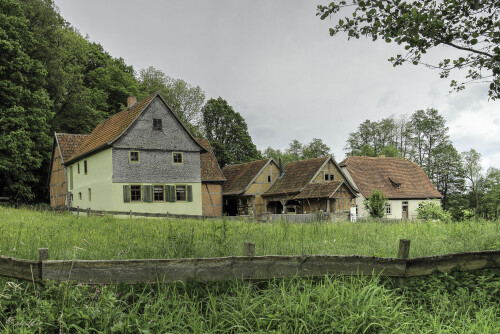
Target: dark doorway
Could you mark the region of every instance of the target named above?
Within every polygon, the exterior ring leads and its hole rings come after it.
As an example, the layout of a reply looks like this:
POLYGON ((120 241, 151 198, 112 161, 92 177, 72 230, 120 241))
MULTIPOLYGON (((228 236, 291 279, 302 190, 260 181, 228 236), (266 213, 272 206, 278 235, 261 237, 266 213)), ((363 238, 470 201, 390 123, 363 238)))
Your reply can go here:
POLYGON ((226 198, 224 201, 224 214, 230 216, 236 216, 238 211, 238 206, 237 199, 235 198, 226 198))

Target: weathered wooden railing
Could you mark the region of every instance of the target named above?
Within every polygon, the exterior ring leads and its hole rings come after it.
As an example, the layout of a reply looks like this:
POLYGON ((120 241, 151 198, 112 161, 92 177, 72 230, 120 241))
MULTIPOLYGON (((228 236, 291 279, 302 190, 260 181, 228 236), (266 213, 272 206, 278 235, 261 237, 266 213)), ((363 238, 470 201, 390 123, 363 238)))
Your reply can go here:
POLYGON ((39 262, 5 257, 0 257, 0 275, 39 283, 46 279, 57 281, 70 281, 82 283, 144 283, 188 281, 219 281, 235 279, 263 279, 333 275, 378 275, 398 278, 402 284, 405 278, 428 275, 435 271, 448 272, 456 268, 466 271, 490 268, 500 268, 500 250, 452 254, 417 258, 408 258, 410 241, 400 240, 398 258, 385 258, 362 256, 341 256, 319 255, 287 256, 254 256, 255 245, 251 243, 244 243, 244 256, 237 256, 214 258, 156 259, 132 260, 49 260, 48 248, 39 249, 39 262))

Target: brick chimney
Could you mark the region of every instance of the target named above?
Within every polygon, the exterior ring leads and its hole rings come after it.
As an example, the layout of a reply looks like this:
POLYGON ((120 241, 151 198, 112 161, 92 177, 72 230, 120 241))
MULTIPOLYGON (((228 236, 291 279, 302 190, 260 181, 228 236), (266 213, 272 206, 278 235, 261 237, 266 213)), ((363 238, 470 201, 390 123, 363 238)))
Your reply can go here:
POLYGON ((137 97, 135 96, 131 96, 127 98, 127 108, 131 107, 131 106, 137 102, 137 97))

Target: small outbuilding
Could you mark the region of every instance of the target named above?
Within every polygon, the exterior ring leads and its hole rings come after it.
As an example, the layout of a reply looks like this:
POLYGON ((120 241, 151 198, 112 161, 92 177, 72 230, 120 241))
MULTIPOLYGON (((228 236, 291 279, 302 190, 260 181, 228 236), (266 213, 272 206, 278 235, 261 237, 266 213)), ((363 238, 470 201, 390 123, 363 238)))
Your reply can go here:
POLYGON ((281 175, 280 168, 273 158, 254 161, 248 163, 225 166, 222 171, 226 180, 223 185, 224 213, 230 216, 254 214, 257 217, 266 211, 266 203, 262 196, 281 175))

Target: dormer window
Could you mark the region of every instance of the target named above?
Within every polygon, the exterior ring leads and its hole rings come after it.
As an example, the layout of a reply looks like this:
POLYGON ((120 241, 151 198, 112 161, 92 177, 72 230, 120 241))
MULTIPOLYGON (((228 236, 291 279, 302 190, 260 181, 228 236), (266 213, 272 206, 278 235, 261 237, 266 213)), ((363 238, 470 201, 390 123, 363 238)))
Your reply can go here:
POLYGON ((392 178, 389 178, 389 179, 391 183, 395 188, 400 189, 401 187, 401 183, 396 180, 392 178))
POLYGON ((153 122, 153 131, 162 131, 162 119, 155 119, 154 117, 153 122))

